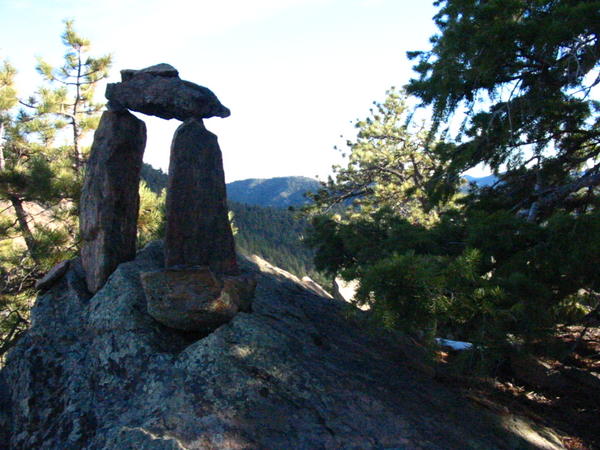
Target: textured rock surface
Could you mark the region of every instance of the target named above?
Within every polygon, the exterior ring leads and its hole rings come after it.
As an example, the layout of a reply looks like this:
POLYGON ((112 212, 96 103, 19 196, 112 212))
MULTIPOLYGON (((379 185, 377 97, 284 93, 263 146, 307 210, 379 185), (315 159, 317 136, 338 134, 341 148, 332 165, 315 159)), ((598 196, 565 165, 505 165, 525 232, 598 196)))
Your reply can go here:
POLYGON ((90 299, 78 262, 73 262, 67 274, 50 291, 39 297, 32 312, 32 326, 9 355, 7 364, 0 374, 0 437, 14 449, 171 449, 220 448, 486 448, 527 448, 529 444, 517 432, 551 449, 553 444, 512 416, 495 417, 484 410, 475 410, 440 386, 405 365, 414 357, 414 349, 398 339, 362 332, 360 322, 345 320, 342 303, 317 296, 266 264, 243 261, 242 268, 254 272, 259 280, 252 313, 240 313, 230 322, 202 339, 157 324, 146 312, 146 301, 139 281, 141 272, 159 269, 163 258, 161 245, 153 243, 133 261, 121 265, 101 290, 90 299))
POLYGON ((117 112, 107 111, 102 115, 98 129, 95 133, 81 198, 80 227, 82 240, 81 257, 86 276, 88 289, 92 292, 96 292, 120 263, 133 259, 136 251, 137 220, 139 205, 139 184, 142 161, 146 140, 146 128, 145 123, 126 111, 117 112))
POLYGON ((57 264, 53 267, 40 279, 36 281, 35 286, 37 290, 43 291, 48 289, 54 284, 65 274, 69 267, 70 260, 66 260, 57 264))
POLYGON ((181 269, 167 269, 142 273, 141 279, 148 305, 148 313, 159 322, 170 327, 182 330, 209 332, 229 321, 240 311, 250 312, 251 306, 251 300, 254 294, 256 283, 253 277, 249 275, 244 275, 228 277, 216 277, 208 267, 198 267, 181 269))
POLYGON ((180 266, 208 266, 216 273, 238 274, 238 270, 235 255, 234 241, 228 218, 228 211, 222 157, 216 136, 207 130, 201 120, 190 119, 178 127, 174 135, 171 148, 166 206, 165 262, 167 267, 180 266))
POLYGON ((123 82, 128 81, 138 75, 142 73, 149 74, 155 76, 168 77, 175 78, 179 77, 178 71, 172 66, 168 64, 163 63, 155 65, 142 69, 138 70, 132 69, 127 69, 121 70, 121 77, 123 82))
POLYGON ((176 69, 166 64, 159 64, 145 69, 136 70, 127 69, 122 71, 122 83, 108 83, 105 96, 109 101, 108 105, 110 109, 117 111, 127 109, 167 119, 175 118, 183 121, 190 118, 228 117, 230 113, 229 109, 222 105, 214 93, 207 88, 179 78, 176 69))

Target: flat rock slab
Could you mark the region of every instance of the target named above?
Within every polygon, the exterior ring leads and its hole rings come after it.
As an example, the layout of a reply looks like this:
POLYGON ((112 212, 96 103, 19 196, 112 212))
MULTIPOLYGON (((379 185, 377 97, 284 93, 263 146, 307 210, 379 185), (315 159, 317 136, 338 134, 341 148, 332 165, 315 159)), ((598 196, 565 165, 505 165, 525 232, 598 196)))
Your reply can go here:
POLYGON ((164 325, 180 330, 209 332, 228 322, 240 311, 249 311, 256 284, 255 279, 249 275, 231 276, 219 278, 207 267, 197 267, 180 269, 167 269, 142 273, 141 278, 143 288, 147 298, 148 312, 152 317, 164 325))
POLYGON ((207 88, 179 78, 177 70, 167 64, 159 64, 145 69, 137 70, 126 69, 122 71, 122 83, 108 83, 105 96, 109 101, 108 108, 115 111, 126 109, 166 119, 175 118, 182 121, 192 118, 226 117, 230 116, 230 110, 222 105, 214 93, 207 88))

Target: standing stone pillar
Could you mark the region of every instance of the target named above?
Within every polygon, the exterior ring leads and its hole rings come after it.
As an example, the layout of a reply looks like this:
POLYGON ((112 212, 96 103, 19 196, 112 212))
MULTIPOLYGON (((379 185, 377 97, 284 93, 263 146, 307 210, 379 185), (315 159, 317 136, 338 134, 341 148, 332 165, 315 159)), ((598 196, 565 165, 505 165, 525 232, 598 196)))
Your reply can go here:
POLYGON ((134 259, 136 252, 137 221, 139 206, 139 185, 143 154, 146 141, 146 128, 144 123, 127 111, 107 111, 103 113, 98 129, 95 133, 81 198, 80 229, 82 240, 81 258, 89 291, 95 293, 103 286, 107 279, 120 263, 134 259))
POLYGON ((175 132, 171 148, 166 206, 167 210, 167 219, 165 243, 165 267, 190 266, 209 266, 214 273, 234 275, 239 273, 236 259, 234 239, 229 222, 225 183, 221 151, 217 141, 217 137, 206 129, 201 119, 192 118, 185 121, 175 132))

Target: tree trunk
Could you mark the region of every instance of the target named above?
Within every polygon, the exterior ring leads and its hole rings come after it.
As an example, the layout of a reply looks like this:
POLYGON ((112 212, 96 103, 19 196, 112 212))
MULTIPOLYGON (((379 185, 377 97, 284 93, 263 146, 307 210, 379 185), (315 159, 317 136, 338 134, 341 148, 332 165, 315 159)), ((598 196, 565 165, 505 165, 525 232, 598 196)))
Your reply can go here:
POLYGON ((536 221, 539 211, 539 196, 542 190, 541 164, 540 158, 538 156, 538 160, 536 172, 536 182, 534 187, 535 201, 531 205, 528 212, 527 218, 527 222, 532 223, 536 221))
POLYGON ((81 175, 83 164, 83 156, 80 147, 80 132, 78 120, 78 115, 79 111, 78 108, 81 97, 81 72, 82 68, 81 53, 80 47, 78 50, 78 59, 76 83, 76 93, 72 113, 73 143, 73 153, 75 168, 77 175, 81 175))
POLYGON ((25 241, 26 245, 31 257, 36 263, 38 262, 37 247, 37 243, 29 226, 27 218, 27 214, 23 207, 23 201, 16 196, 12 195, 9 198, 14 209, 17 217, 18 224, 25 241))
POLYGON ((4 171, 5 169, 4 146, 3 140, 4 134, 4 124, 1 120, 0 122, 0 172, 4 171))

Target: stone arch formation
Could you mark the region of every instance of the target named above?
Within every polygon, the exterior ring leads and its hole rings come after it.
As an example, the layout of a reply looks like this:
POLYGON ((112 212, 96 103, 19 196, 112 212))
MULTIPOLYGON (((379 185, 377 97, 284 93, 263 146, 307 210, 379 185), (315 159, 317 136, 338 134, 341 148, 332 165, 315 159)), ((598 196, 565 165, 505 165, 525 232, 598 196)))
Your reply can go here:
POLYGON ((167 119, 175 118, 183 122, 176 130, 171 145, 167 196, 165 246, 165 270, 178 271, 200 268, 222 286, 222 277, 234 278, 240 274, 236 259, 234 241, 229 223, 222 157, 216 136, 205 128, 203 119, 213 117, 228 117, 230 112, 209 89, 179 78, 178 70, 167 64, 159 64, 140 70, 121 70, 122 82, 109 84, 106 89, 107 109, 102 116, 93 141, 81 198, 80 227, 82 241, 81 259, 89 292, 95 293, 101 288, 118 265, 135 257, 141 167, 146 141, 146 128, 144 122, 132 115, 130 110, 167 119))

